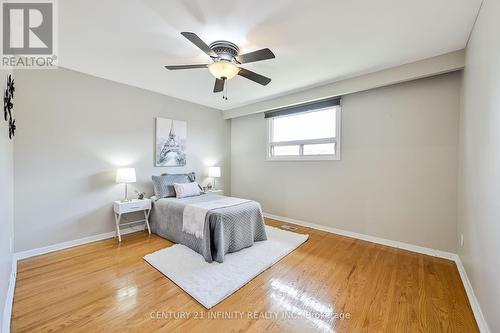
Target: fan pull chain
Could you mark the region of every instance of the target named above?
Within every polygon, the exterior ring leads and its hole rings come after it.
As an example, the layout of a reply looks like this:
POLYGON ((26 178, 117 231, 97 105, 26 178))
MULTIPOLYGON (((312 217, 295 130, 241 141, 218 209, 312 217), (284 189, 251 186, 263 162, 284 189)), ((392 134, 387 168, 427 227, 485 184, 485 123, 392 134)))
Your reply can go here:
POLYGON ((223 99, 226 100, 228 100, 228 80, 225 80, 224 91, 223 99))

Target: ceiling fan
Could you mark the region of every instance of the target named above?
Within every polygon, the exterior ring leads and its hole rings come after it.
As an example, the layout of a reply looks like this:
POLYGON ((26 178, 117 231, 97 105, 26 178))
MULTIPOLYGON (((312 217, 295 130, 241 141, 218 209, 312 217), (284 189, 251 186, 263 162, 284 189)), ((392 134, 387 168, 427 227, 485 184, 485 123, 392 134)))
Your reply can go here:
POLYGON ((208 64, 181 65, 165 66, 168 70, 207 68, 215 78, 214 93, 222 92, 224 90, 225 82, 233 78, 237 75, 241 76, 260 84, 264 86, 271 82, 270 78, 264 76, 238 66, 241 64, 255 62, 275 58, 273 52, 267 48, 240 55, 238 46, 231 42, 223 40, 216 41, 208 45, 193 32, 181 32, 181 34, 205 53, 210 56, 213 62, 208 64))

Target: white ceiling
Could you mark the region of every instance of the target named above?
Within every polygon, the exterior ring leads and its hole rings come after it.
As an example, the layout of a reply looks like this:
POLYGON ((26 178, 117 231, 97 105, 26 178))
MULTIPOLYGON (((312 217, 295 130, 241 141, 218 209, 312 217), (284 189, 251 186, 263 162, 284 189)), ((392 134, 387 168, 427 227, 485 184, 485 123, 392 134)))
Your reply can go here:
POLYGON ((225 110, 317 85, 419 60, 464 48, 482 0, 253 0, 249 1, 229 0, 65 0, 59 2, 59 58, 61 66, 107 79, 135 86, 204 105, 225 110), (181 31, 194 31, 208 44, 214 40, 225 39, 238 44, 243 53, 267 47, 275 53, 276 59, 249 64, 242 66, 274 79, 269 85, 264 87, 241 77, 229 81, 229 101, 222 100, 222 94, 212 94, 214 79, 207 69, 167 71, 163 65, 206 63, 211 59, 180 35, 181 31))

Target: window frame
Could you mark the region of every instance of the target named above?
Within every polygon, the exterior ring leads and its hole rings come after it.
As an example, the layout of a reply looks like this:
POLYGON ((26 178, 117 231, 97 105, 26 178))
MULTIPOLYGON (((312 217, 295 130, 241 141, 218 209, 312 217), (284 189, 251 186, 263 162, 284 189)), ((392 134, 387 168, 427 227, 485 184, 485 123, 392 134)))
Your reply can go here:
POLYGON ((273 119, 283 117, 292 116, 290 115, 286 115, 267 118, 267 120, 266 160, 271 161, 318 161, 322 160, 329 161, 337 161, 341 160, 342 142, 342 105, 336 105, 338 106, 333 106, 297 113, 295 115, 321 111, 328 109, 336 108, 335 120, 336 122, 336 137, 330 138, 285 141, 279 142, 272 142, 273 126, 273 119), (323 143, 335 143, 335 154, 321 155, 303 155, 303 146, 309 144, 321 144, 323 143), (292 145, 299 145, 299 155, 295 155, 273 156, 272 153, 273 146, 290 146, 292 145))

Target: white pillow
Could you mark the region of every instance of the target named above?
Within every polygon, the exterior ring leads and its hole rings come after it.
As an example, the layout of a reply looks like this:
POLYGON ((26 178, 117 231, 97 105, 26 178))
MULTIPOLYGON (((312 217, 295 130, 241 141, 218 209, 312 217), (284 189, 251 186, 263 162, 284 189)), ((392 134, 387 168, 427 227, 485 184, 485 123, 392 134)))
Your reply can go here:
POLYGON ((176 193, 176 197, 178 198, 182 198, 201 195, 200 194, 202 193, 199 186, 197 182, 193 182, 189 183, 174 183, 173 185, 176 193))

